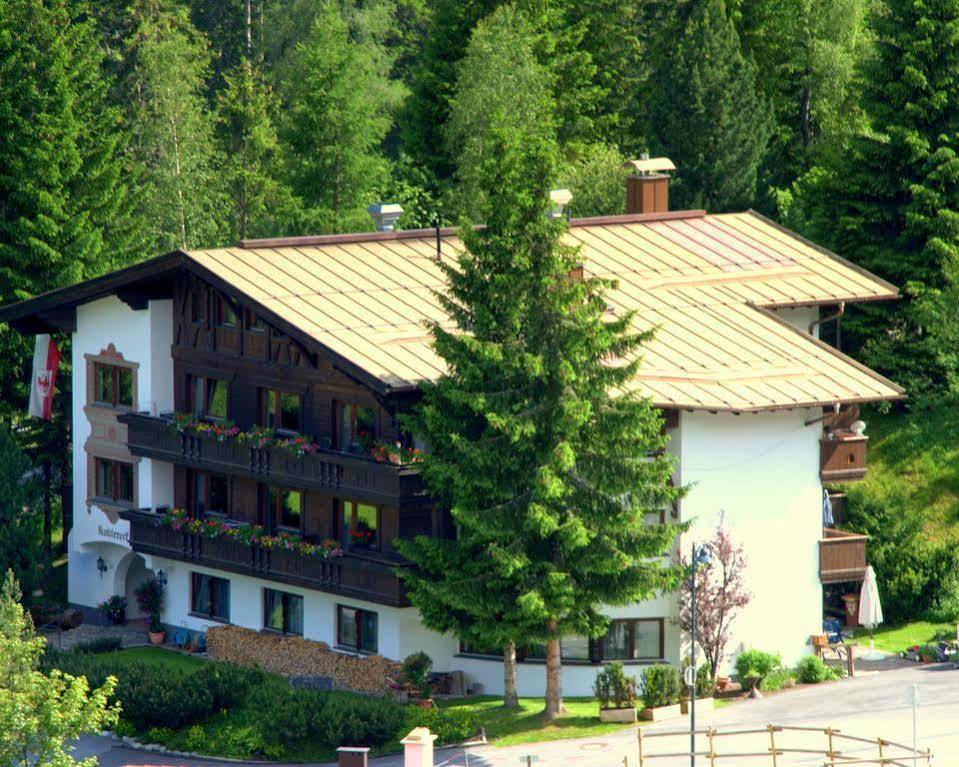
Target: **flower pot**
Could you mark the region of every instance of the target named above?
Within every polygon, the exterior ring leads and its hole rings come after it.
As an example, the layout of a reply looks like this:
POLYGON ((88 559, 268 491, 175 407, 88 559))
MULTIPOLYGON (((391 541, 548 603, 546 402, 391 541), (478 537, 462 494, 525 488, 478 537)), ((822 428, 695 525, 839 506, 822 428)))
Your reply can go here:
POLYGON ((431 709, 436 707, 433 698, 428 698, 422 699, 416 699, 416 705, 421 708, 426 709, 431 709))
POLYGON ((635 723, 637 720, 637 712, 634 706, 624 708, 600 708, 599 713, 600 722, 617 723, 635 723))
POLYGON ((642 709, 639 715, 642 720, 649 721, 661 721, 679 717, 683 714, 679 703, 672 705, 654 708, 646 708, 642 709))
POLYGON ((163 645, 165 638, 165 631, 161 631, 157 632, 150 631, 148 634, 149 640, 152 645, 163 645))
POLYGON ((718 691, 722 692, 726 691, 729 687, 731 679, 727 676, 719 676, 716 680, 716 686, 718 691))

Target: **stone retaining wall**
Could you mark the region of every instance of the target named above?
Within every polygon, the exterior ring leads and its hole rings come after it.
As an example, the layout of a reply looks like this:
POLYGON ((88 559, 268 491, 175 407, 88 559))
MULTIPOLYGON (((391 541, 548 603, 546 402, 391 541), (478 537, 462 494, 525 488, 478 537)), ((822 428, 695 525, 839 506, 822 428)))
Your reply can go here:
POLYGON ((300 638, 263 633, 235 626, 217 626, 206 630, 206 645, 208 656, 247 667, 256 667, 269 672, 289 677, 298 676, 327 677, 332 679, 333 688, 386 696, 391 691, 386 678, 398 679, 400 665, 379 655, 353 656, 332 651, 326 643, 300 638))

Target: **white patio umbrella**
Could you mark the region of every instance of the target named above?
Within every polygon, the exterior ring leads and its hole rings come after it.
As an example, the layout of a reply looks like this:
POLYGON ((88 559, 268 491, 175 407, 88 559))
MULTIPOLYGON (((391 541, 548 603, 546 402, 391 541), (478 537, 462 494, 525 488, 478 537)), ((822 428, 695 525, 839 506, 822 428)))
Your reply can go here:
MULTIPOLYGON (((876 577, 873 567, 869 565, 866 571, 860 594, 859 607, 859 623, 867 628, 872 632, 883 620, 883 615, 876 577)), ((862 658, 873 660, 882 659, 883 655, 875 651, 874 644, 874 639, 870 639, 870 652, 862 658)))

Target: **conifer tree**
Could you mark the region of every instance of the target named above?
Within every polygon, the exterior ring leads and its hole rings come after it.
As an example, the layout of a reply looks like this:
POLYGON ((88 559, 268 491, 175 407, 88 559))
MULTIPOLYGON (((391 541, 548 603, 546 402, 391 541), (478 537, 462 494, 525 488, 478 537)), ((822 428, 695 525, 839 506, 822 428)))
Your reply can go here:
POLYGON ((284 230, 287 219, 292 213, 292 202, 287 189, 274 177, 278 172, 278 139, 273 123, 276 101, 273 93, 250 60, 244 59, 234 71, 225 74, 225 90, 220 93, 217 105, 217 131, 224 159, 223 174, 232 213, 233 239, 281 234, 284 230))
POLYGON ((281 130, 288 184, 304 206, 303 226, 313 231, 355 231, 370 228, 366 208, 372 203, 374 190, 383 184, 388 166, 381 146, 392 125, 392 117, 403 96, 403 87, 374 66, 379 58, 369 43, 364 45, 351 40, 348 27, 335 0, 324 0, 308 37, 297 46, 288 68, 291 78, 282 87, 288 102, 281 130))
POLYGON ((654 96, 651 108, 649 133, 656 150, 667 154, 676 164, 677 172, 669 194, 677 207, 701 207, 717 212, 748 207, 756 196, 758 168, 764 157, 771 127, 766 102, 758 91, 755 65, 743 55, 738 34, 727 14, 725 0, 702 0, 691 10, 675 46, 664 48, 665 56, 654 78, 654 96))
POLYGON ((400 546, 418 568, 404 574, 412 599, 429 625, 484 643, 546 643, 546 720, 552 720, 562 712, 560 639, 564 636, 600 636, 608 626, 600 608, 640 601, 677 585, 679 572, 662 559, 678 531, 672 526, 645 526, 644 512, 668 505, 676 493, 667 485, 672 463, 663 456, 659 416, 646 400, 629 392, 639 364, 637 354, 649 335, 636 330, 632 312, 607 312, 607 281, 572 274, 580 259, 576 250, 560 242, 566 223, 548 217, 549 191, 556 173, 558 149, 553 122, 547 119, 488 126, 489 151, 478 170, 484 228, 463 228, 464 250, 455 263, 443 263, 448 289, 438 296, 457 329, 432 326, 433 345, 449 370, 436 383, 424 385, 423 401, 409 425, 430 444, 423 475, 432 494, 449 506, 460 533, 456 542, 422 537, 400 546))
POLYGON ((225 215, 224 199, 218 175, 219 159, 216 152, 213 115, 205 102, 206 84, 210 66, 210 54, 207 39, 192 25, 186 8, 165 5, 158 0, 138 0, 132 11, 136 22, 135 32, 128 42, 126 69, 129 74, 124 88, 128 104, 128 120, 132 133, 131 151, 132 171, 143 191, 142 212, 150 229, 153 251, 216 245, 221 237, 225 215))
POLYGON ((867 364, 906 386, 914 394, 942 392, 950 377, 949 351, 936 338, 948 337, 948 329, 933 327, 949 320, 948 303, 937 308, 925 301, 948 293, 959 253, 959 144, 956 131, 959 109, 959 0, 922 3, 888 0, 869 17, 875 53, 863 70, 863 104, 869 128, 853 138, 847 151, 828 166, 817 170, 800 184, 800 203, 807 221, 806 232, 862 266, 904 288, 905 300, 893 304, 862 306, 843 323, 844 338, 867 364))

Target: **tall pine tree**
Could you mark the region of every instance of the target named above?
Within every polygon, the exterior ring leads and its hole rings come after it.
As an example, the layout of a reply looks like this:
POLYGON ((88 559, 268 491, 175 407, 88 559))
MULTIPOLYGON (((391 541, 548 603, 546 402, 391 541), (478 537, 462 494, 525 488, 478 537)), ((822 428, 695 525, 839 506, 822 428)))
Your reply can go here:
POLYGON ((905 288, 904 302, 861 307, 844 323, 844 335, 866 363, 905 385, 912 395, 940 392, 946 387, 953 363, 935 338, 948 329, 930 333, 932 323, 948 321, 949 313, 936 312, 924 299, 950 287, 949 277, 959 255, 959 37, 959 0, 918 3, 907 0, 886 0, 869 18, 875 53, 863 70, 863 104, 869 128, 851 140, 848 150, 828 166, 817 170, 800 184, 800 202, 809 234, 869 270, 905 288))
POLYGON ((159 0, 138 0, 133 9, 136 27, 127 47, 125 94, 128 101, 128 120, 132 133, 131 154, 132 170, 143 190, 142 212, 151 233, 153 251, 167 251, 179 248, 217 245, 222 236, 226 215, 214 135, 214 117, 206 102, 206 85, 210 64, 210 54, 207 40, 191 23, 187 9, 173 5, 168 7, 159 0))
POLYGON ((335 0, 324 0, 308 37, 297 45, 288 67, 290 78, 282 87, 288 102, 280 130, 289 187, 303 205, 301 227, 320 232, 364 230, 371 225, 365 209, 374 201, 375 190, 384 184, 388 166, 382 147, 404 92, 402 85, 389 79, 389 73, 375 67, 379 57, 373 43, 362 44, 352 40, 348 26, 335 0))
MULTIPOLYGON (((552 720, 562 712, 560 639, 564 636, 599 636, 609 625, 601 607, 638 602, 677 585, 678 571, 662 561, 677 532, 675 527, 646 526, 643 512, 668 506, 676 493, 668 484, 672 463, 663 456, 659 416, 646 400, 627 392, 639 366, 637 354, 649 335, 635 331, 633 313, 608 314, 604 279, 574 277, 579 253, 561 242, 566 223, 549 218, 549 191, 557 169, 558 146, 552 121, 547 119, 489 126, 490 150, 478 169, 484 227, 463 229, 464 250, 455 263, 443 263, 448 290, 438 295, 457 330, 432 326, 433 345, 449 372, 424 388, 423 402, 410 425, 431 444, 423 472, 430 491, 449 506, 460 531, 457 542, 420 538, 402 549, 419 567, 406 575, 412 601, 432 624, 487 643, 544 643, 546 647, 546 720, 552 720)), ((549 93, 525 95, 549 101, 549 93)))
POLYGON ((675 45, 667 48, 654 79, 654 94, 650 117, 649 134, 656 150, 666 154, 676 163, 677 171, 669 193, 678 207, 703 207, 714 212, 748 207, 756 197, 758 168, 764 157, 771 127, 766 102, 758 91, 756 66, 743 55, 735 26, 728 16, 724 0, 700 0, 692 10, 675 45))

